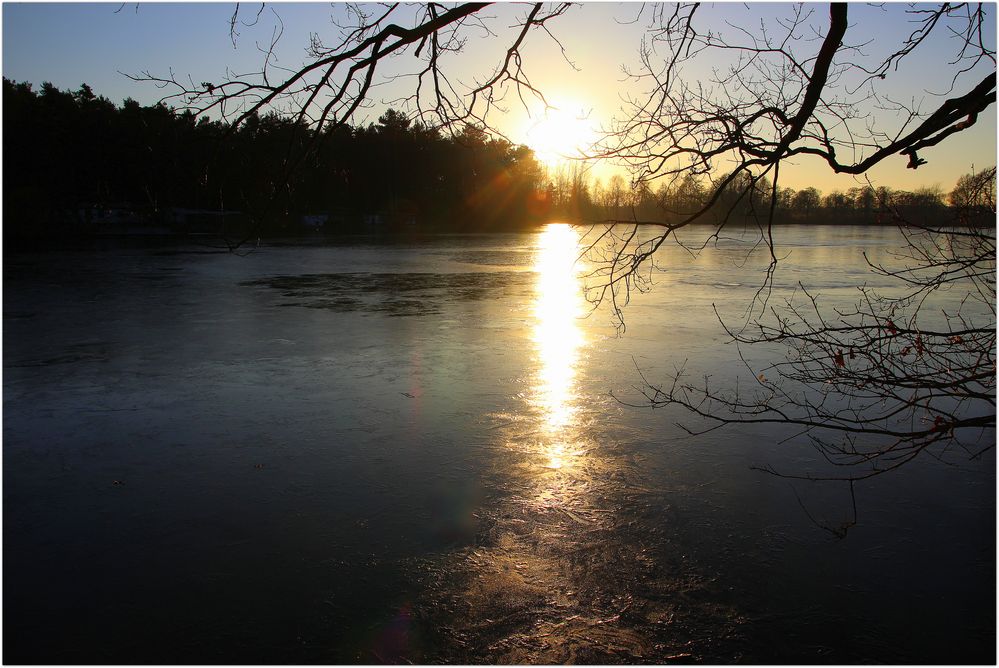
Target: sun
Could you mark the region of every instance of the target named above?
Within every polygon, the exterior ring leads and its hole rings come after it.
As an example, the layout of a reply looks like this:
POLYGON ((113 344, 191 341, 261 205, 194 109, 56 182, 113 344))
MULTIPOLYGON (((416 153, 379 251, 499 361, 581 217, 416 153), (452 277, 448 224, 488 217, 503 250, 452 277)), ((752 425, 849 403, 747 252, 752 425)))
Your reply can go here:
POLYGON ((598 138, 595 124, 583 105, 572 102, 552 103, 546 111, 530 120, 526 132, 526 145, 533 150, 537 159, 547 165, 552 166, 576 158, 581 158, 589 152, 598 138))

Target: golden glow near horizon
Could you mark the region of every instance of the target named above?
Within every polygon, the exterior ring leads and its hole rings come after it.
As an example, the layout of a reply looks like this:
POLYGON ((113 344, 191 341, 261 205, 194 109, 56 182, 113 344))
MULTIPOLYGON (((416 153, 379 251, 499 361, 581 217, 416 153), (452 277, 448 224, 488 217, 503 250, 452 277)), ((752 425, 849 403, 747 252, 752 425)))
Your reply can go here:
POLYGON ((578 321, 583 309, 583 297, 577 276, 578 236, 574 228, 565 224, 551 224, 546 227, 540 238, 540 248, 534 264, 537 275, 535 307, 534 341, 540 362, 533 398, 543 417, 542 432, 545 438, 541 446, 547 468, 560 469, 570 464, 573 458, 581 454, 573 441, 575 430, 575 378, 580 349, 584 341, 578 321))
POLYGON ((582 104, 572 101, 564 101, 555 103, 542 113, 529 120, 524 133, 526 145, 533 150, 537 159, 550 168, 568 160, 577 159, 591 151, 599 136, 597 124, 582 104))

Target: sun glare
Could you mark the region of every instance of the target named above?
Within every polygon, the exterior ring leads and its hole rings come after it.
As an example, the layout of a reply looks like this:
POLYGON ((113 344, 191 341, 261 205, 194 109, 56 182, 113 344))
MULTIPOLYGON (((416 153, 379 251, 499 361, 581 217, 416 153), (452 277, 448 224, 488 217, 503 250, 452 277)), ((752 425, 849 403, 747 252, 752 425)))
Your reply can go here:
POLYGON ((590 151, 597 138, 597 130, 594 122, 583 106, 576 103, 562 103, 554 105, 541 115, 531 120, 526 132, 526 143, 534 152, 538 160, 550 166, 575 158, 580 158, 590 151))

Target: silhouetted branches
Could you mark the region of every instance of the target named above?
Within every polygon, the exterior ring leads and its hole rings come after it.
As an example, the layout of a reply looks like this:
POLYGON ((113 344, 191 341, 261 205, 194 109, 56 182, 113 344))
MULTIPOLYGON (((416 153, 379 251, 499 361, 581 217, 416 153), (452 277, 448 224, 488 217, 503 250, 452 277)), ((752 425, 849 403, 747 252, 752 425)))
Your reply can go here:
MULTIPOLYGON (((832 173, 863 174, 890 157, 903 156, 912 170, 927 162, 921 154, 972 126, 996 100, 995 50, 984 35, 985 15, 980 6, 955 3, 901 10, 915 26, 895 48, 878 43, 867 56, 867 44, 850 43, 849 5, 833 2, 822 27, 816 23, 820 10, 807 5, 788 7, 784 18, 761 23, 756 30, 730 23, 727 31, 697 24, 703 12, 697 4, 658 7, 640 52, 643 68, 632 77, 646 86, 647 95, 629 100, 630 110, 596 155, 621 161, 630 166, 635 183, 664 183, 665 193, 678 193, 693 180, 706 179, 707 188, 684 207, 655 218, 615 218, 593 229, 587 250, 592 261, 590 298, 596 303, 609 302, 618 319, 633 290, 649 289, 658 249, 692 223, 712 225, 689 250, 696 253, 732 224, 755 225, 771 257, 745 321, 737 327, 718 319, 738 348, 752 384, 716 385, 707 377, 695 383, 681 366, 667 383, 644 382, 646 406, 679 405, 693 418, 681 426, 698 435, 727 425, 782 424, 813 443, 832 471, 781 473, 811 478, 854 480, 890 471, 930 448, 966 447, 972 455, 994 444, 995 408, 995 243, 994 168, 979 178, 965 177, 951 198, 959 218, 950 221, 940 206, 933 222, 916 224, 911 217, 915 196, 906 201, 871 186, 855 195, 903 229, 903 248, 870 268, 896 288, 880 292, 860 286, 861 299, 853 308, 829 307, 804 285, 778 307, 771 303, 778 259, 774 238, 774 218, 791 203, 779 186, 781 163, 806 156, 821 159, 832 173), (950 42, 954 54, 930 113, 892 100, 882 85, 915 52, 950 42), (932 297, 940 290, 960 290, 964 297, 955 313, 931 308, 932 297), (784 359, 759 366, 743 354, 748 350, 785 350, 784 359), (639 222, 659 225, 656 233, 638 234, 639 222), (712 75, 705 79, 704 59, 712 59, 712 75)), ((800 208, 818 206, 817 192, 810 203, 793 201, 800 208)), ((839 206, 835 196, 825 206, 839 206)))
MULTIPOLYGON (((818 51, 798 53, 814 25, 811 11, 799 6, 789 10, 789 17, 753 32, 741 27, 733 31, 742 41, 722 36, 719 32, 698 30, 695 21, 697 5, 680 5, 667 14, 662 8, 641 50, 643 70, 633 76, 649 90, 647 97, 630 100, 630 113, 604 143, 599 154, 629 163, 638 181, 673 180, 688 174, 713 175, 727 162, 726 179, 713 188, 719 192, 741 173, 766 174, 781 161, 804 155, 821 158, 834 173, 862 174, 892 155, 905 155, 912 169, 922 164, 918 153, 975 124, 978 114, 995 102, 995 51, 983 45, 981 12, 964 5, 944 5, 934 11, 910 10, 920 24, 896 51, 868 66, 861 46, 847 43, 848 5, 833 2, 818 51), (942 100, 931 114, 893 102, 877 86, 910 54, 945 26, 959 46, 947 87, 949 91, 971 77, 973 82, 964 94, 942 100), (712 80, 686 75, 702 58, 728 56, 728 68, 716 69, 712 80), (900 122, 872 112, 879 107, 890 107, 900 122), (884 123, 897 125, 889 132, 884 123)), ((687 223, 703 219, 706 209, 688 212, 687 223)))
MULTIPOLYGON (((308 61, 296 69, 282 70, 279 78, 272 77, 273 51, 279 33, 265 52, 260 71, 244 75, 228 73, 224 80, 197 85, 179 80, 174 74, 164 77, 145 72, 130 78, 163 86, 170 92, 163 100, 200 115, 216 111, 235 128, 253 115, 276 110, 290 115, 296 122, 322 128, 347 124, 359 109, 369 104, 373 88, 390 80, 413 76, 416 82, 411 94, 391 101, 433 128, 465 123, 485 124, 489 115, 509 90, 545 102, 543 93, 533 85, 524 65, 522 50, 530 31, 540 30, 554 40, 546 25, 569 9, 567 3, 531 5, 514 23, 510 44, 492 73, 473 85, 459 85, 448 75, 448 64, 462 53, 471 33, 494 35, 484 11, 490 3, 467 3, 450 7, 435 2, 424 5, 343 5, 344 18, 335 22, 341 34, 331 47, 315 32, 307 51, 308 61), (386 60, 409 53, 421 64, 412 71, 381 75, 380 67, 386 60)), ((239 7, 231 19, 233 37, 239 7)))
POLYGON ((652 406, 678 404, 705 421, 706 426, 684 426, 689 433, 704 433, 725 424, 772 423, 794 426, 811 440, 829 464, 846 469, 843 473, 806 474, 809 478, 848 479, 871 477, 901 465, 935 443, 960 444, 974 454, 991 443, 982 432, 995 427, 995 347, 994 306, 978 309, 978 320, 965 311, 934 313, 936 322, 924 322, 922 292, 927 289, 926 270, 956 280, 959 273, 995 298, 994 283, 981 266, 969 266, 964 252, 951 244, 970 244, 994 266, 994 234, 984 233, 958 239, 944 231, 920 230, 919 248, 932 249, 926 266, 891 273, 918 288, 901 299, 863 288, 861 300, 851 309, 822 309, 819 298, 800 285, 798 294, 744 332, 725 329, 735 343, 745 345, 776 344, 788 350, 787 359, 758 366, 741 357, 753 380, 750 386, 728 391, 705 383, 692 383, 681 369, 668 385, 648 384, 645 395, 652 406))

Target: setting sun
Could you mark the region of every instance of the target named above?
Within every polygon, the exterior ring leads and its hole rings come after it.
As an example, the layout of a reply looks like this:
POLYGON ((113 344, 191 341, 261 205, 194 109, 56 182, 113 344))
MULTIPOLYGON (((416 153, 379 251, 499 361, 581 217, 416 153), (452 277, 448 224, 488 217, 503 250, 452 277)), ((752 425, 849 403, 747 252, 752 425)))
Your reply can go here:
POLYGON ((548 165, 553 165, 568 159, 583 157, 597 140, 597 128, 587 109, 583 105, 572 102, 562 102, 554 104, 544 112, 530 120, 526 133, 526 143, 535 153, 537 159, 548 165))

